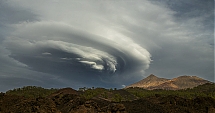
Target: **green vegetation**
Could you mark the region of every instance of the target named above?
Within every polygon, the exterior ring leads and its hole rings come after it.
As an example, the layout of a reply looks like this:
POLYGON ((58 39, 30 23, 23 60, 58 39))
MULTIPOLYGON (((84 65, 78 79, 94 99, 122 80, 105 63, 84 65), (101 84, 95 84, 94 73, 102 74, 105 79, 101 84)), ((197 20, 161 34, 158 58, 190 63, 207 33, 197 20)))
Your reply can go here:
POLYGON ((82 98, 83 97, 87 99, 92 99, 94 97, 101 95, 103 95, 104 98, 106 93, 107 95, 108 90, 103 88, 94 88, 96 89, 92 88, 93 89, 87 88, 82 88, 84 89, 82 94, 82 98))
POLYGON ((22 96, 30 98, 45 97, 51 94, 52 93, 57 91, 59 89, 52 89, 54 88, 50 89, 45 89, 41 87, 33 86, 26 86, 22 88, 18 88, 11 90, 7 91, 6 94, 9 95, 15 95, 22 96))
MULTIPOLYGON (((148 90, 140 88, 130 88, 122 90, 113 89, 97 88, 80 88, 79 91, 82 91, 81 96, 85 98, 85 99, 100 98, 107 99, 111 101, 119 102, 121 101, 132 100, 137 99, 131 96, 132 95, 133 95, 139 98, 145 98, 155 96, 160 96, 165 97, 171 95, 177 96, 188 99, 192 99, 198 97, 210 97, 215 99, 215 84, 206 83, 208 84, 201 85, 197 87, 191 89, 179 90, 148 90)), ((6 92, 7 95, 16 95, 21 96, 34 98, 41 97, 45 97, 57 91, 59 89, 45 89, 41 87, 33 86, 25 86, 27 87, 13 89, 6 92)))
POLYGON ((115 94, 113 100, 116 102, 121 102, 122 100, 122 96, 119 94, 115 94))
POLYGON ((93 88, 81 88, 77 91, 70 88, 56 89, 45 89, 41 87, 33 86, 28 86, 7 91, 6 93, 0 93, 0 113, 6 113, 19 111, 23 113, 38 112, 45 112, 49 113, 56 112, 56 113, 61 112, 63 113, 80 111, 78 112, 86 112, 90 110, 95 111, 101 110, 105 112, 115 110, 116 112, 125 110, 129 113, 185 113, 215 113, 215 84, 209 84, 209 83, 191 89, 181 90, 147 90, 140 88, 116 89, 117 88, 111 89, 97 88, 91 87, 93 88))

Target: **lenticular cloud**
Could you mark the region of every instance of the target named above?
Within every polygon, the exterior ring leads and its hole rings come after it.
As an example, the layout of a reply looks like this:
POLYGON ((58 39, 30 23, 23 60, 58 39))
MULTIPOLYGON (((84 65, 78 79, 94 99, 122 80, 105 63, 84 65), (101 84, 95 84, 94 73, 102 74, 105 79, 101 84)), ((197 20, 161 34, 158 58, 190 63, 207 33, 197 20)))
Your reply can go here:
MULTIPOLYGON (((38 85, 45 84, 49 86, 55 85, 59 87, 68 86, 79 88, 80 87, 100 86, 101 87, 120 87, 130 84, 139 80, 150 73, 159 74, 160 76, 171 77, 183 74, 196 75, 211 78, 213 74, 213 60, 212 38, 211 25, 213 15, 212 6, 208 6, 207 3, 200 5, 204 7, 208 7, 204 12, 198 10, 187 12, 195 7, 200 7, 196 4, 184 10, 178 7, 174 8, 170 7, 173 2, 144 0, 132 1, 98 1, 50 0, 35 0, 2 0, 0 4, 3 4, 0 13, 0 45, 0 75, 3 86, 7 85, 12 88, 24 85, 38 85), (153 56, 154 61, 150 69, 148 70, 151 60, 151 53, 153 56), (32 84, 24 83, 28 79, 32 79, 32 84), (201 64, 197 66, 196 61, 201 64), (4 83, 9 80, 13 82, 4 83), (183 55, 187 54, 186 59, 183 55), (11 12, 15 14, 11 16, 11 12), (14 83, 14 85, 9 84, 14 83)), ((191 1, 180 4, 184 8, 191 5, 191 1)))
MULTIPOLYGON (((137 44, 130 38, 116 31, 115 30, 111 36, 105 35, 103 36, 92 33, 78 29, 76 29, 72 26, 67 25, 63 23, 53 22, 48 22, 42 21, 44 22, 22 23, 16 25, 17 30, 9 37, 4 41, 5 46, 11 51, 11 57, 29 66, 30 69, 47 73, 51 73, 54 68, 64 64, 62 63, 68 64, 62 69, 64 74, 67 70, 70 74, 70 78, 75 79, 76 76, 83 76, 78 74, 81 72, 87 72, 88 75, 99 76, 97 79, 100 79, 105 82, 114 82, 115 79, 120 78, 122 82, 125 81, 132 79, 130 78, 140 77, 144 74, 144 70, 148 69, 150 62, 150 54, 148 51, 137 44), (55 63, 50 66, 46 69, 41 69, 35 64, 35 60, 39 62, 43 62, 45 58, 47 62, 55 63), (30 60, 24 60, 24 58, 28 59, 30 60), (73 78, 72 75, 76 75, 73 78)), ((65 74, 61 76, 67 77, 69 75, 65 74)))

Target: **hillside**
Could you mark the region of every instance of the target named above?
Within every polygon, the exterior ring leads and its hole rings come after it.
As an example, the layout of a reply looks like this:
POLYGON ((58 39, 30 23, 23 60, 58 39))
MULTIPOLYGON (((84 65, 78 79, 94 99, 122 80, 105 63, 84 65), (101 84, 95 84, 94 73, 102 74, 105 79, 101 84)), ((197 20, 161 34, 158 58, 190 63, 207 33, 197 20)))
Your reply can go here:
POLYGON ((181 90, 148 90, 141 88, 136 87, 134 88, 118 89, 92 88, 82 88, 78 91, 71 88, 53 89, 47 89, 39 87, 33 86, 28 86, 7 91, 6 93, 0 93, 0 113, 64 113, 144 113, 188 113, 215 113, 215 83, 208 83, 200 85, 191 89, 181 90))
POLYGON ((151 89, 149 88, 157 86, 168 81, 169 79, 162 78, 158 78, 158 77, 152 74, 150 75, 146 78, 138 82, 128 86, 125 88, 134 87, 138 87, 140 88, 151 89))
POLYGON ((160 78, 152 74, 142 80, 136 83, 130 85, 125 88, 136 87, 147 89, 150 90, 158 89, 171 90, 175 90, 191 88, 195 87, 199 85, 201 85, 207 83, 211 83, 208 81, 203 79, 196 76, 180 76, 176 78, 170 79, 160 78))

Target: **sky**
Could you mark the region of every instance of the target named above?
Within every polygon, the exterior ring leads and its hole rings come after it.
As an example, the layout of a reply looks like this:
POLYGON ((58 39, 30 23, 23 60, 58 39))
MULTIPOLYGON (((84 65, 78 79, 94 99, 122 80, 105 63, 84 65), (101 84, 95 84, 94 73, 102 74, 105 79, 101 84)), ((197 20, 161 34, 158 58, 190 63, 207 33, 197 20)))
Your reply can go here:
POLYGON ((0 91, 4 92, 10 89, 26 86, 39 86, 47 88, 54 88, 71 87, 77 89, 81 87, 92 87, 121 88, 138 81, 152 74, 162 78, 173 78, 184 75, 197 76, 210 81, 214 83, 214 0, 132 0, 82 0, 21 0, 1 0, 0 5, 0 91))

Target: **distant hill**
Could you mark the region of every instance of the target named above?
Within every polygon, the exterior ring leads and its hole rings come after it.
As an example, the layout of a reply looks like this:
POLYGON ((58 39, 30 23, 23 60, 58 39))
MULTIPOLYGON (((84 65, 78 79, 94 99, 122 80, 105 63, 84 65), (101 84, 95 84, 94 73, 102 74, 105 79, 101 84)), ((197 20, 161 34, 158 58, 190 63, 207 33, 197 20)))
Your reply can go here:
POLYGON ((136 83, 130 85, 125 88, 135 87, 142 88, 149 90, 159 89, 170 90, 175 90, 191 88, 207 83, 210 83, 210 81, 205 80, 196 76, 180 76, 176 78, 171 79, 161 78, 158 77, 152 74, 142 80, 136 83))

